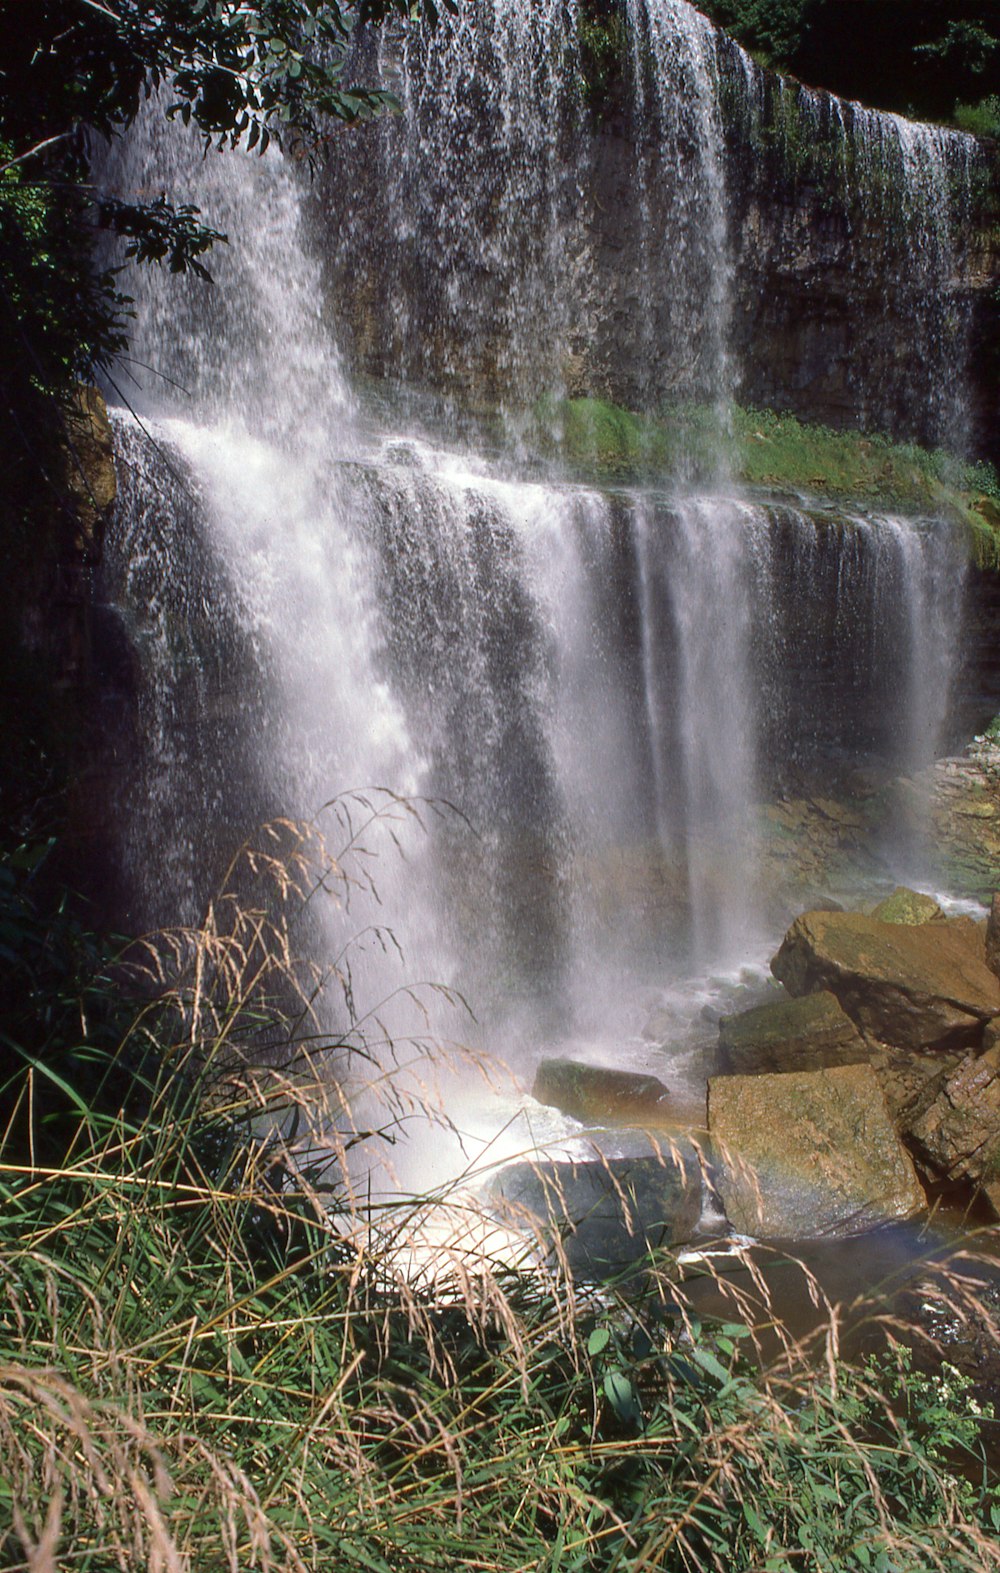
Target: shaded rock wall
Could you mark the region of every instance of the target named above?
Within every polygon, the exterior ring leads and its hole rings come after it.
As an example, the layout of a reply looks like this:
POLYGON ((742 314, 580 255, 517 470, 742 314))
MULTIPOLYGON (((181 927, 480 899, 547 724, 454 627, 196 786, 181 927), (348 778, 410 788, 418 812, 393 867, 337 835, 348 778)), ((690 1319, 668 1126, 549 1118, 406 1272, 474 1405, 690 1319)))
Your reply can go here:
POLYGON ((0 605, 5 635, 0 652, 0 714, 7 760, 0 791, 0 822, 16 835, 39 836, 62 823, 66 809, 62 796, 85 727, 92 657, 90 580, 101 555, 105 522, 116 493, 110 428, 103 399, 93 388, 80 388, 76 404, 62 413, 46 402, 23 414, 22 430, 5 433, 4 489, 0 501, 0 518, 6 550, 0 605))
POLYGON ((403 115, 340 138, 335 159, 318 186, 320 243, 326 258, 329 308, 349 358, 366 374, 445 392, 466 406, 520 408, 545 391, 596 395, 634 408, 728 393, 837 427, 858 427, 995 457, 1000 451, 1000 329, 997 165, 970 138, 870 111, 762 72, 721 34, 706 65, 704 34, 695 29, 675 49, 677 81, 656 84, 649 39, 619 33, 617 69, 585 109, 578 88, 587 64, 565 37, 562 88, 546 87, 544 141, 506 112, 521 109, 509 81, 535 68, 477 45, 475 84, 460 70, 444 101, 421 91, 422 73, 442 73, 443 45, 426 60, 411 38, 365 66, 401 93, 403 115), (721 333, 730 351, 721 379, 712 346, 721 333), (711 254, 720 206, 726 239, 711 254))

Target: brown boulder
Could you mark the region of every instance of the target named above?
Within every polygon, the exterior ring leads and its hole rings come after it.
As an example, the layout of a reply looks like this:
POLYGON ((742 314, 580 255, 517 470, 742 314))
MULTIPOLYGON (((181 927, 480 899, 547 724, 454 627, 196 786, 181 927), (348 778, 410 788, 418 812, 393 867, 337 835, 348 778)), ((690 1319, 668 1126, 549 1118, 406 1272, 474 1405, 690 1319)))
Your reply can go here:
POLYGON ((909 1218, 922 1210, 926 1200, 910 1159, 895 1133, 874 1070, 867 1064, 792 1074, 713 1078, 709 1083, 709 1129, 719 1166, 716 1182, 728 1218, 737 1231, 763 1239, 843 1238, 863 1233, 888 1221, 909 1218))
POLYGON ((910 1125, 909 1134, 919 1158, 928 1168, 950 1181, 964 1180, 984 1189, 1000 1202, 1000 1044, 994 1043, 983 1055, 968 1055, 944 1081, 933 1100, 910 1125))
POLYGON ((983 931, 968 918, 948 919, 916 926, 887 923, 856 913, 809 912, 793 923, 771 965, 772 972, 795 997, 828 989, 863 1033, 893 1046, 920 1050, 974 1047, 981 1041, 985 1021, 1000 1011, 1000 980, 986 967, 983 931))
POLYGON ((532 1089, 532 1096, 541 1102, 586 1123, 608 1125, 660 1125, 667 1119, 667 1087, 654 1076, 595 1066, 565 1058, 551 1058, 540 1061, 532 1089))
POLYGON ((748 1074, 822 1069, 833 1065, 859 1063, 868 1059, 868 1049, 856 1028, 831 993, 824 991, 797 998, 783 998, 720 1021, 719 1050, 720 1067, 729 1073, 748 1074))

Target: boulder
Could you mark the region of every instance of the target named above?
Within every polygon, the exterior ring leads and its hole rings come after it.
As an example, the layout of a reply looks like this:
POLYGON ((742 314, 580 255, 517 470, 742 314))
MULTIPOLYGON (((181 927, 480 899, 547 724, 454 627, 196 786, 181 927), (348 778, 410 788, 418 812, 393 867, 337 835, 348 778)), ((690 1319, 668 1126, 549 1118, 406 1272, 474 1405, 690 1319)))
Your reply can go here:
POLYGON ((783 998, 721 1020, 719 1039, 720 1068, 727 1073, 746 1074, 820 1069, 835 1065, 860 1063, 868 1059, 868 1049, 854 1025, 831 993, 823 991, 798 998, 783 998))
POLYGON ((539 1064, 532 1089, 532 1097, 586 1123, 608 1125, 663 1124, 667 1117, 668 1089, 655 1076, 595 1066, 565 1058, 548 1058, 539 1064))
POLYGON ((763 1239, 841 1238, 860 1234, 889 1221, 909 1218, 922 1210, 926 1200, 911 1161, 894 1129, 872 1066, 863 1064, 776 1075, 718 1077, 709 1081, 709 1129, 719 1169, 716 1182, 729 1221, 737 1231, 763 1239))
POLYGON ((967 1055, 944 1081, 933 1100, 911 1124, 909 1133, 918 1157, 927 1167, 949 1181, 966 1181, 984 1190, 996 1208, 1000 1201, 1000 1044, 994 1041, 989 1049, 981 1055, 967 1055))
POLYGON ((894 891, 873 909, 871 916, 879 921, 913 926, 942 919, 946 916, 933 897, 915 891, 907 887, 897 886, 894 891))
POLYGON ((702 1202, 701 1162, 694 1147, 669 1155, 576 1162, 517 1163, 502 1169, 492 1189, 507 1221, 523 1222, 526 1215, 544 1239, 560 1238, 571 1269, 586 1276, 601 1277, 625 1270, 652 1251, 689 1241, 699 1221, 702 1202))
POLYGON ((985 942, 985 950, 986 964, 994 975, 1000 976, 1000 893, 994 891, 987 923, 985 942))
POLYGON ((896 1130, 905 1141, 909 1140, 912 1127, 937 1095, 948 1076, 955 1071, 964 1058, 962 1051, 953 1052, 941 1051, 918 1053, 881 1046, 872 1049, 871 1059, 896 1130))
POLYGON ((981 1042, 985 1021, 1000 1011, 1000 980, 986 967, 984 933, 968 918, 946 919, 915 926, 884 922, 858 913, 808 912, 794 921, 770 967, 794 997, 828 989, 863 1033, 897 1047, 920 1050, 974 1047, 981 1042))

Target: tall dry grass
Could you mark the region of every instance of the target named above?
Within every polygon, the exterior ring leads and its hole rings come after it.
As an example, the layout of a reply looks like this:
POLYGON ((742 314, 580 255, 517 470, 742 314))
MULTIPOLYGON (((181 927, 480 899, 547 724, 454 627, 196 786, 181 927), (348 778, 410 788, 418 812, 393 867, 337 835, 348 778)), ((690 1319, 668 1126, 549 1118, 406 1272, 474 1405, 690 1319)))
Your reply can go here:
MULTIPOLYGON (((525 1227, 522 1262, 493 1252, 495 1220, 467 1184, 443 1196, 377 1198, 362 1185, 361 1152, 391 1139, 399 1119, 446 1117, 389 1068, 432 1051, 420 1030, 409 1047, 359 1016, 343 956, 327 977, 299 959, 298 929, 318 900, 348 900, 343 848, 359 847, 356 802, 343 809, 336 856, 315 828, 280 822, 236 860, 202 927, 153 936, 109 958, 73 941, 57 992, 41 961, 53 923, 8 883, 4 933, 37 997, 16 1016, 0 1146, 0 1570, 62 1569, 401 1570, 825 1569, 979 1569, 999 1566, 994 1479, 983 1448, 993 1421, 977 1410, 970 1381, 936 1359, 912 1358, 887 1317, 880 1356, 866 1364, 845 1362, 839 1345, 843 1316, 812 1279, 818 1329, 804 1342, 785 1329, 766 1274, 748 1257, 748 1278, 718 1277, 724 1314, 703 1326, 666 1255, 624 1285, 574 1285, 557 1242, 525 1227), (366 1066, 384 1114, 359 1128, 343 1089, 366 1066)), ((988 1339, 993 1325, 977 1273, 962 1261, 929 1266, 925 1293, 988 1339)), ((387 800, 371 812, 403 812, 387 800)))

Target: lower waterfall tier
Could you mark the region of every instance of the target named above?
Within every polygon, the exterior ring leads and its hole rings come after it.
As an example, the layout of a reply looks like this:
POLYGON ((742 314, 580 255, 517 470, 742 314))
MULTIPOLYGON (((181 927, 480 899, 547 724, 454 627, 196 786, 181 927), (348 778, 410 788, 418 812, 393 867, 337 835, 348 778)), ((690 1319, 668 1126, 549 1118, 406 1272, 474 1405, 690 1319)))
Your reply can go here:
MULTIPOLYGON (((736 964, 753 955, 810 884, 837 877, 814 853, 824 835, 846 871, 855 842, 876 873, 917 863, 931 812, 918 784, 947 745, 951 689, 964 661, 966 549, 947 525, 756 501, 733 495, 668 496, 649 489, 598 490, 512 480, 499 465, 408 437, 375 437, 355 457, 306 476, 294 453, 243 432, 162 421, 156 448, 119 416, 120 516, 103 573, 102 654, 123 870, 131 927, 196 915, 236 845, 276 814, 308 818, 340 790, 390 788, 418 808, 428 833, 405 836, 406 858, 381 853, 376 884, 414 975, 464 987, 486 1008, 527 997, 566 1009, 624 970, 651 975, 736 964), (787 853, 797 835, 807 849, 797 864, 787 853)), ((374 956, 370 988, 386 992, 374 956)))

